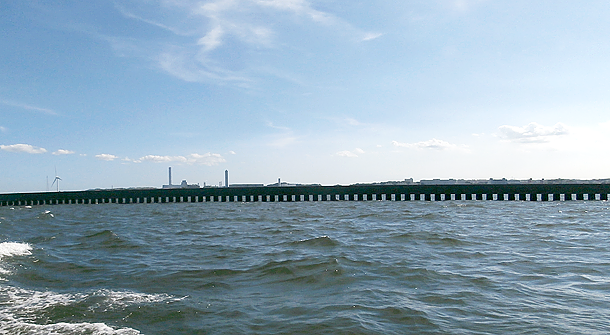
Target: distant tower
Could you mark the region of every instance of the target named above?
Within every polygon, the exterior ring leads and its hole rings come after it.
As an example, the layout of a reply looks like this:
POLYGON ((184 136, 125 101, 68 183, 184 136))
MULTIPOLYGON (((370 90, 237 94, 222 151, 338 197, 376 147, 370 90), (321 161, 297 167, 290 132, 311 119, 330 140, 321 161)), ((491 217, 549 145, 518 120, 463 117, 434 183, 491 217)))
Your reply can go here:
POLYGON ((167 185, 172 185, 172 176, 171 167, 169 167, 169 184, 167 185))
POLYGON ((225 187, 229 187, 229 174, 228 170, 225 170, 225 187))
POLYGON ((278 178, 278 186, 281 186, 281 180, 282 179, 278 178))

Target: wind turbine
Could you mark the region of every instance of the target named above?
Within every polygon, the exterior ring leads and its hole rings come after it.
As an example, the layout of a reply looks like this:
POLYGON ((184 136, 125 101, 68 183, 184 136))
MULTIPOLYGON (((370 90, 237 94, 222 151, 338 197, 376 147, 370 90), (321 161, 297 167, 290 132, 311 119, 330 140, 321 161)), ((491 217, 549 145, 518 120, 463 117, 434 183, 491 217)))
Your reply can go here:
POLYGON ((55 167, 55 177, 52 184, 51 183, 51 188, 56 182, 57 184, 57 192, 59 192, 59 181, 62 180, 57 174, 56 169, 55 167))

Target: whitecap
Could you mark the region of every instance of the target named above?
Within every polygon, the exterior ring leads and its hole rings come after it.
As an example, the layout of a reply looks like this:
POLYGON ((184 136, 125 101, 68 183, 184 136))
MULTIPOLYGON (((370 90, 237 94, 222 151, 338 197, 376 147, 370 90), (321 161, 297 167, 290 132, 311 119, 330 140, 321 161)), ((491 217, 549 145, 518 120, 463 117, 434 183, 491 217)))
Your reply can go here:
POLYGON ((26 243, 6 242, 2 242, 0 245, 0 260, 5 257, 32 255, 31 254, 32 247, 26 243))
POLYGON ((30 323, 27 317, 36 314, 43 310, 57 306, 69 306, 75 304, 92 304, 88 307, 93 311, 103 312, 108 310, 125 308, 132 305, 177 301, 183 299, 164 294, 149 294, 126 291, 100 290, 89 293, 58 293, 51 291, 38 291, 9 286, 0 286, 0 297, 3 297, 2 302, 3 308, 0 312, 0 334, 81 334, 104 335, 134 335, 141 334, 138 330, 127 328, 115 329, 103 323, 68 323, 64 322, 44 325, 30 323))
POLYGON ((137 335, 142 333, 134 329, 128 328, 115 329, 110 327, 103 323, 65 323, 65 322, 53 324, 39 325, 15 320, 15 322, 0 322, 0 333, 41 335, 56 334, 80 334, 103 335, 137 335))
POLYGON ((53 218, 56 216, 50 211, 48 210, 44 210, 46 211, 40 213, 37 217, 38 219, 42 219, 53 218))

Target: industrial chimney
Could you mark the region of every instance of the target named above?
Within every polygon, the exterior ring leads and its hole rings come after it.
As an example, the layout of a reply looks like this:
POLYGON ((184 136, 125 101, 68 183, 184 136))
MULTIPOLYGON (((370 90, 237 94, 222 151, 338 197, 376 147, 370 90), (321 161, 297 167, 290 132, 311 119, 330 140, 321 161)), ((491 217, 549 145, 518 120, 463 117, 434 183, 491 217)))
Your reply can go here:
POLYGON ((225 170, 225 187, 229 187, 229 174, 228 170, 225 170))
POLYGON ((171 167, 169 167, 169 181, 168 185, 170 185, 171 187, 172 183, 172 178, 171 167))

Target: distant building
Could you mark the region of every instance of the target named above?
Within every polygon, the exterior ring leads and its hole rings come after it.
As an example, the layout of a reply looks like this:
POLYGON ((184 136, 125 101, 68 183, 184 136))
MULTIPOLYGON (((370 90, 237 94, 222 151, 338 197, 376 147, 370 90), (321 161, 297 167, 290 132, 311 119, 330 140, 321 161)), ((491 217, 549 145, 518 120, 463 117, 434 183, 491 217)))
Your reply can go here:
POLYGON ((420 185, 454 185, 458 183, 457 180, 453 179, 444 180, 438 179, 433 179, 431 180, 420 180, 420 185))
POLYGON ((177 185, 163 185, 163 189, 175 189, 194 188, 200 188, 199 184, 188 184, 186 180, 182 180, 181 184, 177 185))
POLYGON ((169 167, 169 180, 168 185, 163 185, 162 188, 165 189, 175 189, 194 188, 200 188, 199 184, 188 184, 186 180, 184 180, 178 185, 173 185, 172 182, 172 174, 171 167, 169 167))

